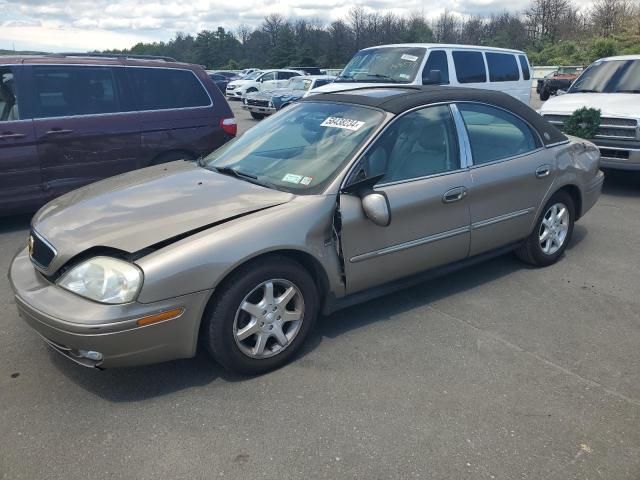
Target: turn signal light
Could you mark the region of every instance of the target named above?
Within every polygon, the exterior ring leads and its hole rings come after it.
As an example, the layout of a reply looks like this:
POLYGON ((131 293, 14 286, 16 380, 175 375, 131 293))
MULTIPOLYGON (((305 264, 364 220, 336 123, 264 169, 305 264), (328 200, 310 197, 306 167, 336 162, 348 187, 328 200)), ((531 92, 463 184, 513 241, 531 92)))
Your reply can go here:
POLYGON ((176 318, 182 315, 184 308, 176 308, 156 314, 140 318, 136 322, 138 326, 143 326, 159 322, 176 318))
POLYGON ((221 127, 226 134, 232 136, 236 136, 237 134, 237 125, 236 121, 234 117, 230 117, 232 118, 225 118, 221 119, 220 124, 221 127))

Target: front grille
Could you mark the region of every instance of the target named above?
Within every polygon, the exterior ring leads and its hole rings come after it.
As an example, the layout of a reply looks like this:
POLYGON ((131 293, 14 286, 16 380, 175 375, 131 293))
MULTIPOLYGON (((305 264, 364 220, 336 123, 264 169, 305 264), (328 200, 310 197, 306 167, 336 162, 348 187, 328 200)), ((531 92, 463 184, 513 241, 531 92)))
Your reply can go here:
MULTIPOLYGON (((637 121, 633 119, 618 118, 610 117, 601 117, 601 124, 595 137, 596 138, 608 138, 628 140, 634 140, 638 137, 636 136, 637 128, 637 121)), ((567 115, 544 115, 544 118, 561 130, 563 130, 565 121, 570 117, 567 115)))
POLYGON ((610 159, 617 159, 628 160, 630 152, 627 150, 623 150, 600 148, 601 158, 610 159))
POLYGON ((48 268, 51 262, 56 257, 56 252, 54 248, 43 239, 34 231, 32 231, 29 240, 29 251, 31 260, 39 266, 45 269, 48 268))
POLYGON ((248 105, 262 107, 268 107, 269 105, 269 101, 265 100, 247 99, 246 100, 246 104, 248 105))

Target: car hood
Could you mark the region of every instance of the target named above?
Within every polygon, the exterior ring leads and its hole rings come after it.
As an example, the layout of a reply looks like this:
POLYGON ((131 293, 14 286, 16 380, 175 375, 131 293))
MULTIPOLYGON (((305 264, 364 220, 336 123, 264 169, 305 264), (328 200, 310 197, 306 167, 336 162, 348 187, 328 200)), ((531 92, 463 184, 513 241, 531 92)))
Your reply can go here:
POLYGON ((624 117, 637 118, 640 104, 640 94, 612 93, 570 93, 551 98, 543 104, 540 110, 540 114, 571 114, 576 110, 585 106, 591 108, 600 109, 602 116, 624 117))
POLYGON ((59 254, 52 269, 58 268, 65 260, 92 247, 109 247, 132 253, 157 243, 260 210, 289 202, 295 195, 270 189, 199 167, 194 162, 179 161, 139 170, 104 180, 64 195, 46 205, 34 217, 32 225, 36 232, 53 245, 59 254))
POLYGON ((328 93, 346 90, 359 88, 374 87, 380 87, 391 86, 395 87, 402 86, 412 86, 412 84, 386 83, 378 82, 335 82, 315 88, 311 91, 314 93, 328 93))

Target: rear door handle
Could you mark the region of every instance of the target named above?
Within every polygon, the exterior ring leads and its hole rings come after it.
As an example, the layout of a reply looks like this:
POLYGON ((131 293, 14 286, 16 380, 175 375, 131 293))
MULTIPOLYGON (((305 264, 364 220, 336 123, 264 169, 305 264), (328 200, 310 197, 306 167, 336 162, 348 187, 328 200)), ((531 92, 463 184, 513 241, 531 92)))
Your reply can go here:
POLYGON ((443 195, 442 199, 443 203, 452 203, 461 200, 466 197, 467 193, 467 189, 464 187, 457 187, 449 190, 443 195))
POLYGON ((4 134, 0 134, 0 139, 16 139, 25 137, 25 134, 19 133, 2 133, 4 134))
POLYGON ((73 130, 67 129, 54 128, 50 130, 46 132, 45 131, 45 135, 49 135, 66 134, 73 133, 73 130))
POLYGON ((549 165, 541 165, 536 169, 535 174, 537 178, 543 178, 549 176, 551 172, 551 166, 549 165))

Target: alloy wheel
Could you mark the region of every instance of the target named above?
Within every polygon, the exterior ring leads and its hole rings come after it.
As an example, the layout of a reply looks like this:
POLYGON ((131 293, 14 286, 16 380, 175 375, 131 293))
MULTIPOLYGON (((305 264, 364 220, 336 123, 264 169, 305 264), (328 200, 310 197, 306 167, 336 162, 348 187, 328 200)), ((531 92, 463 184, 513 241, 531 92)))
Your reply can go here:
POLYGON ((539 240, 542 251, 547 255, 553 255, 562 247, 566 240, 569 229, 569 211, 566 205, 562 203, 555 203, 546 211, 541 223, 539 233, 539 240))

